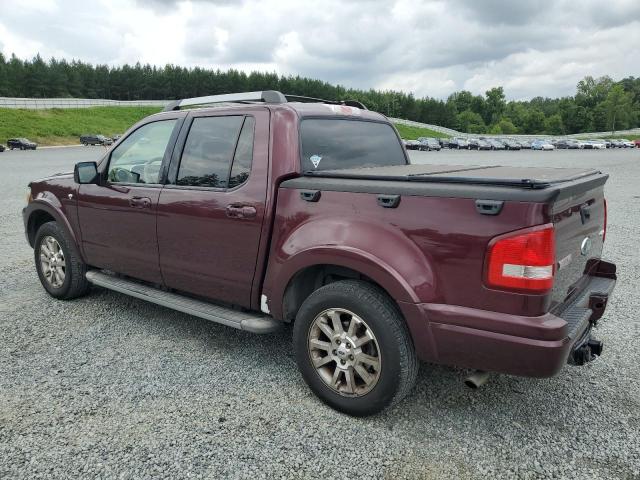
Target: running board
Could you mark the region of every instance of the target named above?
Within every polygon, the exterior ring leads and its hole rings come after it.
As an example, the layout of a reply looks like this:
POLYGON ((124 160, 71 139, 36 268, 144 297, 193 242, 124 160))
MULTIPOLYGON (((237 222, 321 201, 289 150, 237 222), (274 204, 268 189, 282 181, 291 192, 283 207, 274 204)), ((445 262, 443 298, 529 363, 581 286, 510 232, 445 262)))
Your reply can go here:
POLYGON ((130 280, 107 274, 97 270, 93 270, 86 273, 87 280, 93 284, 185 313, 228 326, 254 333, 264 334, 273 332, 279 329, 283 323, 274 320, 273 318, 234 310, 178 294, 165 291, 130 280))

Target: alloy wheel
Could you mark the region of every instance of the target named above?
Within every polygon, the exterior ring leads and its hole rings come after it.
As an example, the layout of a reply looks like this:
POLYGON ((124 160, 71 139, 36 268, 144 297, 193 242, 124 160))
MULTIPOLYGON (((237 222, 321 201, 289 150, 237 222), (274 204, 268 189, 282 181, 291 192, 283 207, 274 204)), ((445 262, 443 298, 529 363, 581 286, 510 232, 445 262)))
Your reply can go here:
POLYGON ((327 386, 337 393, 346 396, 363 396, 370 392, 375 386, 380 378, 381 366, 381 359, 380 348, 373 332, 363 319, 348 310, 336 308, 323 311, 315 318, 310 327, 308 335, 308 349, 310 360, 317 373, 327 386))

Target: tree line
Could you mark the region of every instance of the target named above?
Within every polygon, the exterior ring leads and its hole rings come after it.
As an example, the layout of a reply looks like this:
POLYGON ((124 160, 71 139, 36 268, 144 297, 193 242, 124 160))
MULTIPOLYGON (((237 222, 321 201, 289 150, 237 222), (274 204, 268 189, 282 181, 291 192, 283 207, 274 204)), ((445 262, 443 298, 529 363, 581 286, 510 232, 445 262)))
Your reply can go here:
POLYGON ((98 98, 121 100, 152 100, 175 99, 243 91, 276 90, 289 94, 336 100, 351 99, 359 100, 372 110, 381 112, 389 116, 444 126, 471 133, 502 133, 549 134, 556 135, 596 131, 620 130, 640 126, 640 78, 628 77, 616 82, 608 76, 597 78, 589 76, 578 82, 575 95, 559 98, 536 97, 526 101, 506 101, 503 87, 498 86, 486 91, 484 95, 475 95, 468 91, 455 92, 445 100, 427 97, 417 98, 404 92, 350 89, 319 80, 297 76, 284 76, 273 73, 255 72, 247 73, 233 69, 224 71, 197 67, 189 68, 172 65, 161 67, 140 64, 119 66, 97 65, 75 60, 56 59, 44 60, 39 55, 29 60, 23 60, 13 55, 8 59, 0 53, 0 96, 13 97, 51 98, 55 97, 98 98))

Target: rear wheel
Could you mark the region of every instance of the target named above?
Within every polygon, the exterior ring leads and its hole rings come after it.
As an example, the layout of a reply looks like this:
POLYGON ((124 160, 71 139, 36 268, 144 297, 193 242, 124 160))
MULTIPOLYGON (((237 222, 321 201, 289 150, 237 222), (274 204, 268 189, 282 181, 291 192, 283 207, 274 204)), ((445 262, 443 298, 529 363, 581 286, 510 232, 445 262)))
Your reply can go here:
POLYGON ((51 296, 61 299, 71 299, 84 295, 89 289, 90 285, 85 276, 87 268, 74 250, 72 241, 62 227, 57 222, 47 222, 41 226, 36 235, 34 246, 34 252, 36 268, 41 283, 45 289, 51 296))
POLYGON ((381 289, 365 282, 356 280, 345 280, 321 287, 307 298, 297 314, 294 327, 294 345, 297 363, 304 379, 315 394, 324 402, 335 409, 354 416, 364 416, 374 414, 399 401, 409 392, 414 385, 418 369, 418 364, 412 341, 404 321, 396 306, 381 289))

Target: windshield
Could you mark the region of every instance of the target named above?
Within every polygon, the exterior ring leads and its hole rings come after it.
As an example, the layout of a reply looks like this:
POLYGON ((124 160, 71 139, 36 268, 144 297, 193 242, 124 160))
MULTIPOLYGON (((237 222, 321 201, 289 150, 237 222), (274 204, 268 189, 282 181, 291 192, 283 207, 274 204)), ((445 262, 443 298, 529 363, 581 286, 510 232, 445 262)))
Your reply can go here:
POLYGON ((336 169, 382 166, 403 165, 408 163, 402 146, 393 128, 388 124, 370 121, 329 118, 324 119, 306 119, 301 122, 301 134, 302 168, 303 172, 336 169))

